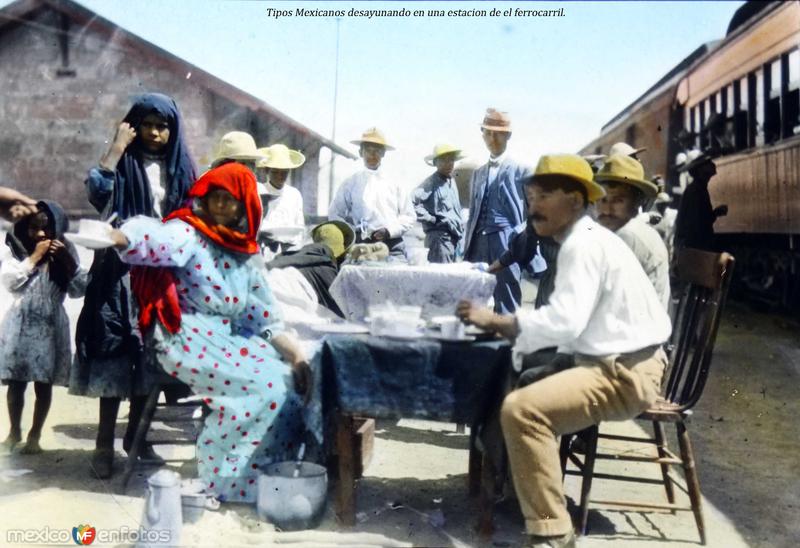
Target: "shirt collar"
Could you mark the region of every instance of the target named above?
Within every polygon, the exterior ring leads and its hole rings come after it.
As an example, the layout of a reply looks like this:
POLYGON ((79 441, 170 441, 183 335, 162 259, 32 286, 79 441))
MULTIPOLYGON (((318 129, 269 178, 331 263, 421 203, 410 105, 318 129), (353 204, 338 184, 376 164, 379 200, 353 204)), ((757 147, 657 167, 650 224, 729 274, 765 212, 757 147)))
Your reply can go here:
POLYGON ((504 151, 504 153, 494 158, 490 157, 488 163, 489 161, 490 166, 495 165, 499 165, 504 161, 506 157, 506 153, 504 151))

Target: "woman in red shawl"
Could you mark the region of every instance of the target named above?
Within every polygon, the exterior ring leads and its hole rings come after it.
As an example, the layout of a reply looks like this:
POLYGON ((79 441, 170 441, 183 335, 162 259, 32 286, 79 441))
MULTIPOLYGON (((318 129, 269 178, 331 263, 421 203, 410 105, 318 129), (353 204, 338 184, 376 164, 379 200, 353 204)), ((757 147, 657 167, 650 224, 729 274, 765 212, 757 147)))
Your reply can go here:
POLYGON ((157 322, 155 331, 156 351, 164 371, 188 384, 213 409, 198 440, 198 471, 208 488, 222 500, 255 501, 257 469, 266 463, 293 457, 304 432, 301 396, 309 397, 311 386, 310 369, 297 344, 284 332, 279 310, 262 272, 256 238, 262 210, 253 174, 247 168, 232 162, 206 172, 189 191, 193 205, 174 211, 162 222, 140 216, 127 222, 113 234, 121 259, 128 264, 164 267, 156 281, 137 289, 145 322, 157 322))

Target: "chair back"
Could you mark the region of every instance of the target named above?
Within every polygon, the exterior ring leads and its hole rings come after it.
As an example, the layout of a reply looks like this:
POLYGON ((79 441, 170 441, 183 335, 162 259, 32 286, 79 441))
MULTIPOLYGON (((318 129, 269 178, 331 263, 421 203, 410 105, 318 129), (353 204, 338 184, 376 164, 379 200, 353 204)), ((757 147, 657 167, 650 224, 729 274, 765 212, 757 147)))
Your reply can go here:
POLYGON ((670 402, 679 406, 680 411, 688 410, 699 400, 708 376, 716 337, 734 266, 734 257, 727 253, 715 253, 689 248, 676 249, 675 272, 678 282, 679 301, 674 314, 673 331, 670 343, 670 361, 664 388, 664 397, 670 402))

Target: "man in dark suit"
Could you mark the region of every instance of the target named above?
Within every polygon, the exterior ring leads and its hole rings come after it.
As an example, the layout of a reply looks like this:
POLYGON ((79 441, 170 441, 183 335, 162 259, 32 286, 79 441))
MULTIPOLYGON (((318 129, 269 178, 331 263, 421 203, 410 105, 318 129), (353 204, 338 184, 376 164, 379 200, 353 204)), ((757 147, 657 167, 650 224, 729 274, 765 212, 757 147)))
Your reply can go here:
MULTIPOLYGON (((511 124, 507 113, 488 108, 481 126, 484 141, 490 153, 490 161, 474 171, 471 182, 470 216, 467 227, 464 248, 464 256, 467 261, 493 264, 508 248, 508 243, 515 227, 526 220, 526 209, 522 181, 528 174, 528 170, 506 157, 505 151, 511 135, 511 124)), ((521 300, 519 265, 513 264, 497 273, 497 284, 494 295, 495 310, 500 313, 514 313, 521 300)))

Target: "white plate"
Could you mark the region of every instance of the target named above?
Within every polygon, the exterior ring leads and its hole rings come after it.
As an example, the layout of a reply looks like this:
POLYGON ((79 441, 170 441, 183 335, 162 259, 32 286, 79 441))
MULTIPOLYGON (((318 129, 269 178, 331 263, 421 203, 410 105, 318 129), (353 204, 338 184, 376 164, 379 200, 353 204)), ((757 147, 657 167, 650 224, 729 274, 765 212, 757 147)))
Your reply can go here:
POLYGON ((72 242, 83 247, 91 249, 102 249, 116 245, 110 238, 94 235, 89 235, 78 233, 65 233, 64 236, 72 242))
POLYGON ((303 234, 305 228, 300 226, 266 226, 261 228, 260 232, 264 233, 275 239, 286 238, 294 238, 303 234))
POLYGON ((466 335, 462 337, 449 338, 439 334, 434 333, 430 333, 426 337, 445 342, 472 342, 476 340, 476 337, 472 335, 466 335))
POLYGON ((334 323, 330 324, 315 324, 310 326, 312 330, 322 333, 355 334, 368 334, 369 330, 366 326, 353 323, 334 323))
POLYGON ((429 319, 430 324, 439 325, 445 323, 457 318, 454 314, 452 315, 448 315, 434 316, 429 319))
POLYGON ((413 340, 417 339, 424 338, 425 334, 421 331, 413 334, 409 333, 399 334, 401 333, 382 333, 378 336, 387 338, 391 339, 404 340, 413 340))

